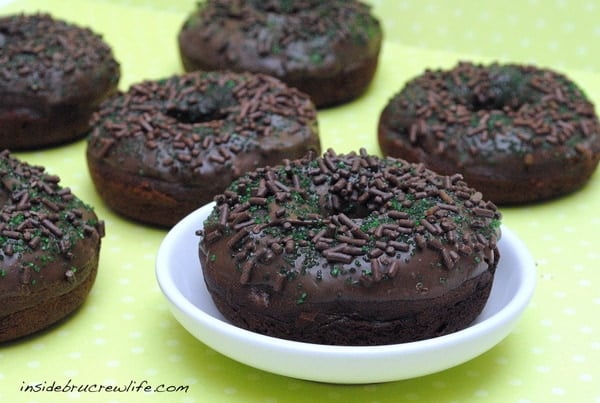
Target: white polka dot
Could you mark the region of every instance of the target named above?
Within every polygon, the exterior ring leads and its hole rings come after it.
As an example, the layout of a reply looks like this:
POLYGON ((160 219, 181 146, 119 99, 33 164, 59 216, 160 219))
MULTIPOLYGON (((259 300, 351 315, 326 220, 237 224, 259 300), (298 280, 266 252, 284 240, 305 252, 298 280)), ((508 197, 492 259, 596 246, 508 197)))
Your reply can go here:
POLYGON ((134 346, 136 347, 132 347, 130 351, 135 354, 140 354, 144 353, 145 349, 144 347, 140 346, 134 346))
POLYGON ((500 357, 495 360, 496 364, 501 365, 507 365, 509 363, 509 359, 506 357, 500 357))
POLYGON ((491 17, 491 14, 489 10, 482 10, 479 14, 479 18, 484 21, 488 21, 491 17))
POLYGON ((577 56, 587 56, 588 54, 588 49, 586 46, 580 45, 575 48, 577 56))
POLYGON ((540 365, 542 366, 536 366, 536 370, 541 373, 548 373, 550 372, 550 368, 547 366, 540 365))
POLYGON ((224 389, 223 392, 228 395, 232 395, 237 394, 238 391, 236 387, 231 386, 224 389))
POLYGON ((536 355, 540 355, 544 354, 545 351, 544 348, 540 347, 535 347, 531 349, 532 353, 536 355))
POLYGON ((70 352, 68 355, 69 358, 74 359, 80 359, 82 357, 82 353, 77 351, 73 352, 70 352))
POLYGON ((489 391, 482 389, 477 389, 474 394, 475 396, 481 398, 490 396, 489 395, 489 391))
POLYGON ((548 339, 555 342, 559 342, 562 341, 563 338, 562 335, 561 335, 557 333, 553 333, 548 336, 548 339))
POLYGON ((422 29, 422 25, 420 23, 416 22, 412 22, 411 25, 411 27, 412 31, 416 32, 420 32, 422 29))
MULTIPOLYGON (((404 399, 401 400, 406 401, 416 401, 420 400, 420 398, 419 394, 415 393, 407 393, 404 395, 404 399)), ((340 396, 336 397, 336 400, 339 400, 340 396)))
POLYGON ((546 28, 547 24, 546 20, 543 18, 537 17, 539 18, 536 18, 534 26, 539 30, 542 29, 546 28))
POLYGON ((97 331, 101 331, 105 329, 106 327, 106 325, 102 323, 97 323, 92 326, 92 327, 93 330, 97 331))
POLYGON ((509 384, 516 387, 524 385, 523 384, 523 380, 518 378, 514 378, 509 380, 509 384))
POLYGON ((562 29, 565 33, 569 33, 569 34, 574 32, 576 28, 576 24, 572 22, 566 22, 562 24, 562 29))
POLYGON ((448 386, 446 382, 442 381, 434 381, 433 383, 432 381, 432 386, 437 389, 443 389, 447 387, 448 386))
POLYGON ((41 343, 37 342, 39 343, 35 343, 30 347, 34 350, 37 351, 41 351, 45 349, 46 347, 47 346, 43 343, 41 343))
POLYGON ((106 366, 112 368, 118 368, 120 365, 120 361, 118 360, 111 360, 106 362, 106 366))
POLYGON ((554 297, 558 299, 566 299, 564 298, 568 295, 567 294, 566 292, 561 290, 562 291, 555 291, 554 293, 554 297))
POLYGON ((428 3, 425 8, 426 11, 431 14, 435 14, 438 10, 438 6, 436 4, 432 3, 428 3))
POLYGON ((121 316, 123 320, 127 321, 131 321, 135 320, 136 316, 134 313, 128 312, 126 312, 121 315, 121 316))
POLYGON ((436 27, 436 33, 440 36, 446 36, 448 33, 448 29, 447 27, 443 25, 440 25, 436 27))

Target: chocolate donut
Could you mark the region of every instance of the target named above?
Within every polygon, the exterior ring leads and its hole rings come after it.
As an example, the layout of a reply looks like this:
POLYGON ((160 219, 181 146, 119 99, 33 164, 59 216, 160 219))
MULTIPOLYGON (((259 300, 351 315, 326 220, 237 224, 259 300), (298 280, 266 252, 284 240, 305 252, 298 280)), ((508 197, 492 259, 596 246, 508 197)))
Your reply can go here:
POLYGON ((506 204, 532 202, 564 195, 580 188, 588 181, 600 159, 600 125, 592 104, 578 86, 563 75, 546 69, 513 64, 478 65, 464 62, 449 70, 430 70, 408 82, 400 92, 392 98, 381 113, 378 131, 379 143, 383 153, 415 162, 422 161, 429 168, 443 174, 462 173, 469 184, 478 189, 497 204, 506 204))
POLYGON ((241 72, 246 71, 271 75, 308 94, 317 107, 331 106, 346 102, 358 97, 366 90, 376 71, 382 38, 382 30, 378 20, 372 16, 367 5, 355 0, 333 0, 329 1, 313 0, 290 1, 280 0, 209 0, 199 3, 198 7, 186 20, 179 33, 178 38, 181 60, 186 71, 228 69, 241 72))
POLYGON ((158 81, 147 81, 134 85, 127 91, 106 101, 93 119, 93 128, 88 138, 87 159, 90 173, 99 194, 110 207, 124 216, 146 223, 161 226, 171 226, 193 210, 211 201, 215 195, 224 191, 233 179, 259 166, 277 164, 285 158, 299 158, 310 151, 320 151, 315 107, 307 96, 269 76, 220 72, 195 72, 158 81))
POLYGON ((94 282, 97 272, 101 238, 104 234, 104 223, 98 220, 92 209, 72 194, 69 189, 60 187, 58 177, 45 172, 44 168, 29 165, 13 158, 6 149, 0 155, 0 343, 25 336, 48 327, 75 311, 84 301, 94 282))
POLYGON ((46 14, 17 15, 0 18, 0 149, 7 148, 15 150, 31 149, 60 144, 83 137, 89 128, 89 120, 93 112, 108 95, 116 91, 120 75, 119 64, 114 60, 111 50, 101 37, 89 30, 53 18, 46 14))
POLYGON ((339 155, 330 150, 320 158, 287 161, 282 165, 258 169, 236 180, 223 194, 216 197, 216 204, 200 232, 199 255, 207 288, 219 310, 233 324, 265 335, 306 342, 337 345, 383 345, 420 340, 447 334, 467 327, 480 313, 488 298, 499 256, 496 244, 500 236, 500 215, 495 205, 465 183, 460 175, 442 176, 416 164, 389 157, 382 159, 362 152, 339 155))

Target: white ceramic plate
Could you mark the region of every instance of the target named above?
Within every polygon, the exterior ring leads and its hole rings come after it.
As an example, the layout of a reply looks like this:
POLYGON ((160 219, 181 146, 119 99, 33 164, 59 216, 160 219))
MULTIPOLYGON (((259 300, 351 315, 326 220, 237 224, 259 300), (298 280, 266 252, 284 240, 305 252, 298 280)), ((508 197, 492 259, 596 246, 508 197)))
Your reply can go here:
POLYGON ((236 327, 227 322, 216 309, 205 285, 198 257, 198 237, 195 233, 213 208, 212 202, 190 214, 169 231, 159 249, 156 262, 156 274, 159 285, 166 298, 175 317, 193 336, 220 353, 233 359, 256 368, 278 374, 303 379, 324 382, 350 384, 384 382, 412 378, 441 371, 465 362, 489 350, 509 334, 527 305, 534 291, 536 278, 534 261, 524 244, 506 227, 502 226, 502 237, 499 243, 501 258, 489 300, 482 313, 470 327, 452 334, 422 341, 392 345, 358 347, 321 345, 290 341, 262 335, 236 327))

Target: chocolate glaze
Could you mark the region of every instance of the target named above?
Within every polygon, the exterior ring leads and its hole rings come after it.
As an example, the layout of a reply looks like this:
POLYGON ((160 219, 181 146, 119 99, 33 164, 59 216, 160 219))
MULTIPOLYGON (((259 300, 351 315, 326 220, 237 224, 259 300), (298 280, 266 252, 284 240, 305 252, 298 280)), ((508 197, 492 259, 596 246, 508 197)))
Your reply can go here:
POLYGON ((481 190, 489 198, 499 204, 531 202, 554 197, 574 191, 586 183, 600 160, 600 126, 593 105, 573 82, 559 73, 530 66, 493 64, 486 66, 462 62, 450 70, 430 70, 408 82, 402 90, 392 98, 381 113, 378 132, 380 145, 383 153, 416 162, 421 160, 430 168, 441 173, 461 172, 469 184, 481 190))
POLYGON ((75 197, 68 188, 61 188, 57 177, 46 173, 43 168, 31 166, 12 157, 4 150, 0 156, 0 341, 10 340, 41 329, 62 318, 80 305, 92 284, 96 274, 101 238, 104 234, 103 222, 99 221, 91 208, 75 197), (59 298, 83 287, 87 291, 72 303, 59 298), (46 310, 42 306, 52 300, 45 318, 31 315, 31 310, 46 310))
POLYGON ((219 72, 195 72, 158 81, 146 81, 132 86, 129 90, 105 102, 92 121, 93 127, 88 140, 87 159, 92 178, 100 194, 111 207, 123 215, 144 222, 169 227, 198 207, 209 202, 238 176, 259 166, 279 163, 285 158, 299 158, 311 151, 320 152, 316 111, 314 106, 307 96, 271 77, 260 75, 219 72))
MULTIPOLYGON (((486 201, 480 193, 464 184, 461 175, 441 176, 419 165, 392 158, 381 159, 366 153, 339 155, 330 150, 321 158, 287 161, 284 165, 259 169, 239 179, 216 199, 217 205, 204 224, 199 252, 207 288, 224 314, 238 325, 279 337, 330 344, 384 344, 430 337, 457 329, 452 325, 440 329, 442 321, 415 336, 412 328, 400 330, 378 339, 362 340, 363 336, 353 337, 353 326, 357 321, 375 326, 413 320, 424 312, 463 301, 471 294, 481 293, 460 322, 463 327, 475 318, 483 307, 499 257, 496 245, 499 235, 500 214, 493 203, 486 201), (300 321, 322 324, 308 333, 294 325, 300 321), (344 331, 336 327, 329 339, 323 331, 337 320, 344 331), (271 321, 288 325, 284 328, 264 325, 271 321), (343 340, 332 334, 346 333, 343 340), (448 300, 449 295, 458 296, 459 300, 448 300)), ((443 320, 453 323, 453 319, 444 316, 443 320)))
POLYGON ((365 91, 372 79, 376 69, 382 38, 380 23, 370 13, 369 7, 357 1, 325 1, 304 0, 291 2, 278 0, 270 1, 210 0, 200 3, 181 28, 178 38, 181 58, 186 71, 231 69, 237 71, 249 71, 274 76, 310 95, 317 107, 329 106, 348 101, 359 96, 365 91))
POLYGON ((102 100, 116 91, 120 75, 119 64, 114 60, 111 50, 101 37, 90 30, 57 20, 46 14, 21 15, 0 18, 0 148, 21 149, 31 149, 63 143, 83 136, 89 127, 89 118, 102 100))

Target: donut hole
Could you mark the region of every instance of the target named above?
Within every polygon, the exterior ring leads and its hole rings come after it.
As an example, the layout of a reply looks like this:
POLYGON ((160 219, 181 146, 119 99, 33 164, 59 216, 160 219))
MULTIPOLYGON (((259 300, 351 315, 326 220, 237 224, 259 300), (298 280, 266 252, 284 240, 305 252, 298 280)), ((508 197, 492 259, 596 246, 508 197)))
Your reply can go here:
POLYGON ((326 206, 325 211, 322 212, 322 216, 328 217, 327 216, 343 213, 349 218, 353 220, 361 220, 366 218, 374 211, 374 206, 370 205, 362 204, 351 201, 349 198, 331 193, 327 195, 328 199, 326 203, 322 206, 326 206))
POLYGON ((469 91, 470 99, 469 103, 471 109, 475 111, 500 110, 510 109, 511 110, 517 110, 523 105, 532 101, 531 97, 532 93, 527 90, 527 81, 522 72, 515 68, 505 67, 501 68, 490 69, 489 74, 485 74, 469 91))
POLYGON ((167 108, 166 114, 179 122, 188 124, 203 123, 220 120, 225 120, 229 115, 227 111, 222 107, 223 103, 219 100, 208 97, 197 99, 197 102, 180 102, 167 108))
POLYGON ((301 2, 285 1, 283 2, 279 0, 262 0, 260 1, 255 1, 251 2, 252 6, 256 9, 265 12, 277 13, 286 14, 291 14, 300 12, 304 10, 316 7, 323 2, 319 0, 308 0, 301 2))
POLYGON ((509 93, 502 88, 495 86, 489 88, 485 94, 475 94, 471 103, 471 109, 477 112, 477 111, 502 110, 508 108, 512 110, 517 110, 522 106, 523 102, 513 95, 509 93))

